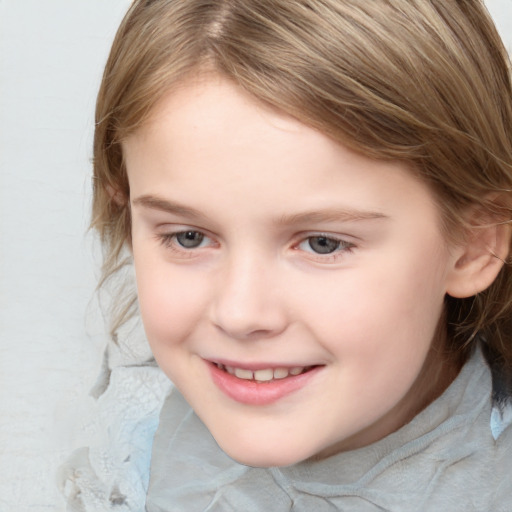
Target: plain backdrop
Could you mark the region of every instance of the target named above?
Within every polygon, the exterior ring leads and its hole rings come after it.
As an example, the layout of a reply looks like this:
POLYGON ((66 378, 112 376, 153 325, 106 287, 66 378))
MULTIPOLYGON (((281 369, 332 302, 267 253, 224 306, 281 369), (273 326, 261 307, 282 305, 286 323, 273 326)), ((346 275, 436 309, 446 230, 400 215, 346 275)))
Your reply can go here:
MULTIPOLYGON (((90 165, 94 102, 103 66, 118 23, 129 4, 129 0, 0 0, 0 512, 63 511, 63 504, 55 485, 55 469, 78 441, 74 432, 77 418, 87 413, 88 392, 95 380, 107 338, 94 296, 100 254, 87 230, 89 219, 91 169, 90 165)), ((488 0, 487 4, 508 47, 512 49, 512 0, 488 0)))

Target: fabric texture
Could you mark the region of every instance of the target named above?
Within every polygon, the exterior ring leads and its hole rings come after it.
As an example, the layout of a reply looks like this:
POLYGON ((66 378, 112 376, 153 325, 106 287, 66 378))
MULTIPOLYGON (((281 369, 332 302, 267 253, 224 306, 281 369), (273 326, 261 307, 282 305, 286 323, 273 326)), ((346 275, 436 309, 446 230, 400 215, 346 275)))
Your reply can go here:
POLYGON ((66 512, 143 512, 148 483, 151 449, 162 405, 173 385, 154 362, 139 318, 134 318, 131 322, 127 322, 119 333, 120 343, 109 343, 106 349, 102 368, 96 383, 91 391, 92 409, 77 433, 77 449, 60 468, 57 477, 57 483, 66 499, 66 512))
POLYGON ((60 469, 58 477, 59 484, 66 499, 68 512, 140 512, 144 510, 145 497, 148 484, 151 449, 154 433, 157 427, 160 409, 171 385, 169 381, 157 367, 140 367, 138 368, 117 368, 112 371, 109 387, 98 400, 95 419, 88 427, 90 440, 88 445, 76 450, 60 469))
POLYGON ((236 463, 222 452, 209 432, 175 388, 163 406, 153 448, 150 479, 146 508, 147 512, 268 512, 391 511, 510 512, 512 508, 512 435, 510 408, 500 411, 492 407, 492 376, 481 350, 477 350, 445 393, 400 430, 367 447, 339 454, 317 462, 308 461, 286 468, 253 468, 236 463))

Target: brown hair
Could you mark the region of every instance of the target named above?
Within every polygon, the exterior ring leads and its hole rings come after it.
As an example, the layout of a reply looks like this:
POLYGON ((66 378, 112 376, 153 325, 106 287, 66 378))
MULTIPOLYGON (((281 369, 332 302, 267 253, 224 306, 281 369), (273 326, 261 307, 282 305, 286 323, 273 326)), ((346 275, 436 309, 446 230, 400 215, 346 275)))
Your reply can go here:
MULTIPOLYGON (((94 149, 94 184, 93 225, 99 232, 106 252, 103 270, 103 282, 124 264, 123 248, 130 240, 129 189, 120 142, 147 120, 157 102, 175 85, 204 68, 220 73, 263 102, 302 121, 350 147, 372 158, 405 161, 432 188, 438 201, 447 237, 459 231, 468 207, 476 206, 496 221, 510 222, 512 205, 512 96, 510 61, 482 1, 476 0, 135 0, 118 30, 105 71, 97 103, 94 149)), ((477 332, 484 338, 494 361, 512 372, 512 267, 506 263, 490 288, 469 299, 446 298, 446 319, 452 348, 468 347, 477 332)), ((119 319, 129 311, 133 301, 119 314, 119 319)))

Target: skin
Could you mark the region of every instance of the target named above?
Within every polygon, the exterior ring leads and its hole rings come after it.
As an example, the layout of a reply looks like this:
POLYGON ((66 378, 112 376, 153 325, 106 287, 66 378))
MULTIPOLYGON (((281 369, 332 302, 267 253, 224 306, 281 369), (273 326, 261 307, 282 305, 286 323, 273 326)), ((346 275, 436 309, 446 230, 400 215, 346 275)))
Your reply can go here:
POLYGON ((440 356, 442 341, 438 328, 445 295, 456 268, 457 254, 441 234, 438 209, 428 188, 415 178, 406 165, 372 160, 355 153, 296 120, 266 108, 221 77, 211 76, 194 79, 169 93, 157 106, 151 120, 123 143, 131 195, 133 252, 141 313, 150 345, 161 368, 174 382, 227 454, 240 462, 255 466, 281 466, 360 447, 375 442, 404 425, 446 388, 459 370, 440 356), (318 365, 318 369, 302 388, 272 403, 254 406, 231 399, 214 384, 209 368, 211 361, 227 360, 239 366, 286 367, 318 365), (332 252, 318 254, 319 236, 325 237, 332 252), (190 239, 201 242, 195 247, 183 247, 184 232, 191 232, 190 239))

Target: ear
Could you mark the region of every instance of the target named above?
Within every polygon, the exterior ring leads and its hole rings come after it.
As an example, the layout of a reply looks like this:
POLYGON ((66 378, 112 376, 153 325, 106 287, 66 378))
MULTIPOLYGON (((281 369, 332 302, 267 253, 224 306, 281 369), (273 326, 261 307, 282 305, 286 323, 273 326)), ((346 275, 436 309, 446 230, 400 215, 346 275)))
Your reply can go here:
POLYGON ((454 263, 449 273, 447 285, 447 294, 456 298, 465 298, 473 296, 489 287, 493 283, 509 255, 511 234, 511 225, 506 222, 497 222, 495 218, 492 223, 473 225, 468 229, 464 242, 454 248, 454 263))
MULTIPOLYGON (((120 213, 125 216, 131 217, 129 205, 129 199, 126 194, 119 189, 107 183, 104 188, 107 194, 110 198, 111 204, 115 205, 114 208, 118 208, 120 213)), ((131 228, 127 234, 125 241, 126 246, 131 253, 132 251, 131 228)))
POLYGON ((125 194, 118 189, 108 184, 105 187, 107 193, 110 197, 110 198, 116 205, 121 207, 122 206, 126 205, 127 200, 126 199, 125 194))

